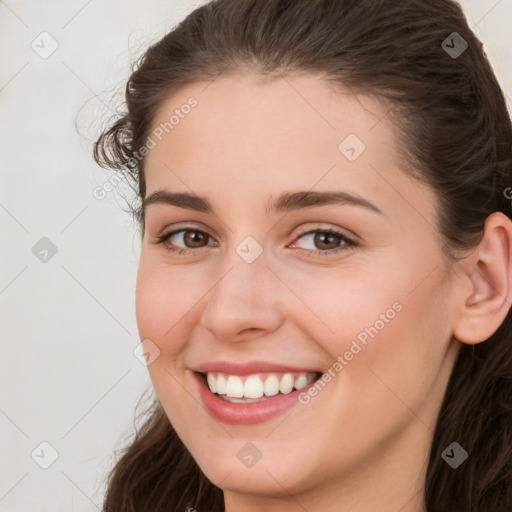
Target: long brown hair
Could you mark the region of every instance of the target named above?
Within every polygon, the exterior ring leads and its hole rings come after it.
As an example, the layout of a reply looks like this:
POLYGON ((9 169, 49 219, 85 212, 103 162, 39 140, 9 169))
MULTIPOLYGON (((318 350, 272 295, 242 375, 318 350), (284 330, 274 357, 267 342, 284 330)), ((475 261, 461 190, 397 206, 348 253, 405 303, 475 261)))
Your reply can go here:
MULTIPOLYGON (((135 186, 138 198, 131 211, 140 224, 144 222, 140 203, 145 194, 144 160, 138 153, 145 143, 157 109, 170 94, 196 81, 213 80, 220 74, 247 69, 273 77, 299 72, 321 75, 334 86, 378 96, 389 108, 389 115, 397 129, 404 169, 433 187, 438 197, 438 226, 444 252, 452 258, 459 248, 471 248, 480 241, 485 218, 498 210, 511 218, 511 203, 505 192, 512 184, 512 126, 504 97, 481 43, 470 29, 459 5, 452 0, 216 0, 198 8, 149 49, 136 64, 126 86, 126 110, 94 143, 94 158, 100 165, 122 171, 135 186)), ((427 512, 504 512, 512 508, 512 321, 510 310, 504 322, 491 338, 474 346, 463 344, 450 378, 435 429, 426 477, 424 496, 427 512), (440 455, 455 440, 470 454, 461 466, 453 470, 440 455)), ((188 507, 213 512, 224 510, 223 492, 208 481, 173 429, 156 397, 145 421, 110 472, 104 506, 105 512, 158 512, 185 511, 188 507)))

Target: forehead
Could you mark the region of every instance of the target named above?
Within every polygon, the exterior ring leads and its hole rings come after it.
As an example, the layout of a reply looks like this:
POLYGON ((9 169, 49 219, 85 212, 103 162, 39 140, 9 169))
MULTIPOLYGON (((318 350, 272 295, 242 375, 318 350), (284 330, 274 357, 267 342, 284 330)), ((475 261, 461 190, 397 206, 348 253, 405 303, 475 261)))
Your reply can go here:
POLYGON ((149 133, 155 144, 146 158, 146 197, 158 189, 177 190, 203 196, 216 196, 218 201, 242 208, 254 197, 262 201, 282 190, 338 189, 342 186, 346 191, 369 197, 396 200, 398 195, 411 193, 417 186, 409 176, 399 170, 395 128, 387 115, 387 107, 375 97, 334 88, 320 77, 311 75, 289 76, 271 80, 249 73, 236 73, 226 76, 222 75, 210 82, 196 82, 167 97, 157 112, 149 133))
POLYGON ((323 162, 338 160, 340 156, 352 167, 358 165, 345 159, 337 146, 352 133, 366 146, 362 159, 371 155, 393 161, 395 144, 393 128, 386 116, 386 108, 375 98, 364 95, 355 95, 347 91, 336 91, 320 77, 307 75, 270 80, 251 73, 235 73, 218 77, 212 81, 194 83, 178 91, 166 99, 159 108, 153 121, 150 135, 156 144, 146 157, 146 167, 151 171, 155 164, 187 161, 189 169, 208 158, 211 165, 228 160, 244 164, 246 170, 257 169, 261 172, 266 168, 276 169, 280 164, 301 162, 305 157, 317 159, 320 167, 323 162))

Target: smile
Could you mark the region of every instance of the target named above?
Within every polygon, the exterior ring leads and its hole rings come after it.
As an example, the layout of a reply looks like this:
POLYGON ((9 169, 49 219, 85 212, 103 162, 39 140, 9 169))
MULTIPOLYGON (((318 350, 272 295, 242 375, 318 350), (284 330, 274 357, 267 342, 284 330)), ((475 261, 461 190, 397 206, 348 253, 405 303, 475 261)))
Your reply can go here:
POLYGON ((264 401, 279 394, 286 395, 290 393, 294 390, 300 390, 315 380, 319 375, 318 373, 309 372, 293 373, 258 373, 245 376, 231 375, 218 372, 206 372, 206 382, 211 392, 216 394, 224 400, 234 403, 252 403, 256 401, 264 401))
POLYGON ((211 417, 223 423, 239 425, 251 425, 265 422, 279 416, 299 403, 299 394, 307 391, 322 375, 321 371, 308 370, 265 363, 239 365, 222 363, 211 363, 192 370, 192 376, 195 381, 202 404, 211 417))

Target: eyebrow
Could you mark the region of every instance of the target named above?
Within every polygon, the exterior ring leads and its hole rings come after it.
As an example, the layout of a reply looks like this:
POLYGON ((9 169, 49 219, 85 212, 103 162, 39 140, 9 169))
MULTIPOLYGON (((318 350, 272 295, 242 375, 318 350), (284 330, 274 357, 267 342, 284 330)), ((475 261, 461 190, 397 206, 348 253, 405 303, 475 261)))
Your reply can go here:
MULTIPOLYGON (((375 205, 361 197, 356 195, 341 191, 299 191, 297 192, 287 192, 283 193, 275 199, 271 199, 266 205, 266 210, 267 214, 278 213, 283 213, 313 207, 329 205, 351 205, 363 207, 373 211, 382 215, 382 211, 375 205)), ((165 190, 158 190, 143 200, 143 211, 145 211, 146 207, 153 204, 164 204, 197 211, 204 213, 214 213, 214 208, 208 199, 193 194, 176 192, 172 192, 165 190)))

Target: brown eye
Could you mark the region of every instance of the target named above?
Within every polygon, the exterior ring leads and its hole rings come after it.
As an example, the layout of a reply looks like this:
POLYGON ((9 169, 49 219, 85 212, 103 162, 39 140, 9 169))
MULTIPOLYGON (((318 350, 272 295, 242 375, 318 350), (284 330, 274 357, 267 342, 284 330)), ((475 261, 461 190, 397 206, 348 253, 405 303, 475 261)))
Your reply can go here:
POLYGON ((199 231, 183 230, 184 233, 183 240, 187 248, 195 248, 202 247, 203 242, 208 240, 209 236, 205 233, 199 231))
POLYGON ((298 236, 297 240, 309 240, 309 243, 314 247, 300 247, 306 250, 329 254, 339 252, 346 249, 346 248, 355 246, 354 242, 342 233, 332 230, 325 230, 317 229, 305 232, 298 236))
POLYGON ((314 237, 314 242, 317 247, 321 249, 327 249, 325 250, 337 248, 338 246, 337 242, 342 241, 341 237, 328 232, 317 232, 314 237))
POLYGON ((206 233, 196 229, 184 229, 173 231, 167 234, 157 237, 158 241, 157 244, 163 244, 166 249, 172 252, 177 252, 181 254, 200 249, 208 245, 208 242, 211 236, 206 233))

